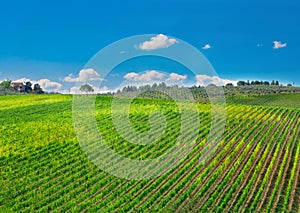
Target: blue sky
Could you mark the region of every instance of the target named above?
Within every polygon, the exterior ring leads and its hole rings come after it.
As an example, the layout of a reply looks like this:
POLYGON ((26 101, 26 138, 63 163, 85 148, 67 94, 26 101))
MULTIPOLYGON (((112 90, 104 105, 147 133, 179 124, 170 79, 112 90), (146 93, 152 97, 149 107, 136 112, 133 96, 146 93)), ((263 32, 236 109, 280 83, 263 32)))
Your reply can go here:
MULTIPOLYGON (((255 0, 251 1, 230 0, 226 1, 208 0, 200 1, 194 0, 160 1, 156 0, 148 1, 133 0, 125 1, 72 1, 15 1, 2 1, 0 8, 0 81, 9 78, 13 80, 24 78, 41 83, 47 90, 56 89, 67 91, 74 86, 74 81, 67 82, 65 77, 72 76, 74 80, 93 55, 106 46, 114 42, 127 37, 143 34, 164 34, 168 39, 177 38, 187 42, 200 50, 212 64, 220 79, 233 80, 278 80, 284 84, 293 82, 300 87, 300 47, 299 43, 300 33, 300 2, 296 0, 276 1, 255 0), (276 45, 274 49, 274 41, 281 41, 276 45), (207 44, 210 48, 202 49, 207 44)), ((155 70, 165 72, 169 72, 168 66, 174 68, 173 72, 183 75, 184 68, 173 67, 172 63, 162 63, 162 67, 149 63, 148 67, 143 66, 142 60, 136 64, 141 64, 141 68, 134 65, 123 66, 123 71, 134 72, 155 70)), ((100 70, 95 70, 99 74, 102 78, 100 70)), ((122 73, 123 77, 127 73, 122 73)))

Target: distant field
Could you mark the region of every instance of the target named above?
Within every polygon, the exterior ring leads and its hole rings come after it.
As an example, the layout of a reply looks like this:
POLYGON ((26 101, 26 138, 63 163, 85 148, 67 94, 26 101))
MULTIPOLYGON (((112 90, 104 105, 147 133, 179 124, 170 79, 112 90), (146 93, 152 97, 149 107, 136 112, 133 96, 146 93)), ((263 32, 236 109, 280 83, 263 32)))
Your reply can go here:
POLYGON ((239 96, 231 97, 227 98, 227 103, 238 104, 254 105, 265 106, 283 107, 292 108, 300 108, 300 95, 299 93, 297 94, 278 94, 266 95, 246 96, 239 96))
MULTIPOLYGON (((299 106, 300 95, 273 95, 261 97, 238 97, 228 99, 226 127, 224 135, 219 139, 219 146, 211 159, 204 164, 198 163, 210 128, 210 104, 198 103, 200 123, 199 136, 192 151, 180 165, 158 178, 138 181, 117 178, 104 172, 90 162, 78 143, 72 121, 72 95, 32 95, 0 97, 0 163, 1 167, 0 186, 0 212, 110 212, 189 212, 193 210, 199 212, 300 212, 300 113, 299 106), (278 106, 291 108, 265 107, 265 106, 278 106)), ((99 131, 114 151, 128 158, 137 159, 155 158, 165 152, 174 144, 180 128, 180 115, 173 101, 165 100, 137 99, 132 103, 130 117, 134 128, 142 132, 149 130, 148 115, 158 109, 166 116, 167 128, 161 139, 150 145, 135 145, 127 142, 115 131, 110 112, 111 97, 97 97, 96 110, 96 117, 99 131)))

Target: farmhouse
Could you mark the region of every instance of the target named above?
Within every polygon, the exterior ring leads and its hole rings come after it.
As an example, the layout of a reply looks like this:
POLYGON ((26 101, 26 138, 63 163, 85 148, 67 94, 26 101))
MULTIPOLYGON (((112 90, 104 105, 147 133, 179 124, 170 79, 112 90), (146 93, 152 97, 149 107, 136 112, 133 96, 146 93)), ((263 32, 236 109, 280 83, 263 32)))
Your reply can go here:
POLYGON ((25 85, 21 82, 12 82, 11 85, 14 90, 21 92, 25 92, 25 85))

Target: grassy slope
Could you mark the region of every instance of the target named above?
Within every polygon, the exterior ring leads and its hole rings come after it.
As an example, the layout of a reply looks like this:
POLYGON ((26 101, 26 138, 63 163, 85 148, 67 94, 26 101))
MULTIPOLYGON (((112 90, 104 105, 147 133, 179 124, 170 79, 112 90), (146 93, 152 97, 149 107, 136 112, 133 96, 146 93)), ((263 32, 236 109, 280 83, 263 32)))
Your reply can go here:
MULTIPOLYGON (((124 188, 128 189, 126 184, 123 188, 117 188, 119 182, 127 184, 127 182, 105 174, 92 164, 82 151, 78 143, 73 129, 72 116, 72 95, 29 95, 27 96, 14 96, 0 97, 0 163, 1 167, 0 174, 0 212, 19 211, 29 212, 38 210, 47 212, 53 208, 68 209, 79 209, 83 210, 87 207, 99 205, 108 201, 102 210, 112 205, 119 206, 115 199, 124 192, 124 188), (99 182, 106 180, 110 180, 101 189, 99 182), (107 197, 111 190, 115 193, 111 195, 113 201, 109 201, 107 197), (96 191, 95 198, 91 199, 96 191), (109 183, 117 184, 110 186, 109 183)), ((247 100, 253 101, 249 104, 273 106, 278 102, 284 103, 290 100, 290 106, 296 106, 299 96, 282 95, 278 97, 270 95, 268 100, 261 97, 245 98, 237 97, 229 103, 248 104, 247 100)), ((148 127, 138 112, 134 120, 143 127, 148 127)), ((249 109, 253 113, 256 107, 241 106, 238 111, 249 109)), ((106 107, 98 107, 99 114, 106 115, 106 107)), ((132 197, 128 195, 122 203, 132 203, 132 197)), ((106 106, 107 99, 103 98, 99 106, 106 106)), ((128 187, 137 183, 128 181, 128 187)), ((108 126, 104 126, 102 130, 107 132, 108 126)), ((200 104, 206 111, 207 106, 200 104)), ((138 111, 139 107, 133 109, 138 111)), ((163 196, 157 194, 159 198, 163 196)))
POLYGON ((238 96, 227 98, 227 103, 232 104, 241 104, 250 105, 271 106, 277 107, 296 108, 300 108, 300 94, 276 94, 272 95, 268 95, 250 96, 238 96))

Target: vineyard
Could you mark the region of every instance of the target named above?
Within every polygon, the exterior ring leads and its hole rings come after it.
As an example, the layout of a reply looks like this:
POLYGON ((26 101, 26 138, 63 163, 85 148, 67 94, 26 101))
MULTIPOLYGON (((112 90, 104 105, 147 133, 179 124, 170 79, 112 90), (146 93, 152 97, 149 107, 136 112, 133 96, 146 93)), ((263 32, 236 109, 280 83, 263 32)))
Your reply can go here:
MULTIPOLYGON (((254 106, 230 103, 226 107, 227 114, 224 134, 218 138, 218 145, 210 158, 203 163, 199 161, 210 131, 211 115, 209 103, 197 103, 200 125, 198 130, 189 130, 200 132, 192 150, 180 164, 161 176, 152 179, 138 180, 130 180, 118 178, 103 171, 93 164, 83 151, 77 140, 72 119, 72 95, 24 95, 20 96, 0 96, 0 163, 1 167, 0 186, 0 212, 179 212, 300 212, 300 109, 270 106, 254 106)), ((132 102, 129 115, 133 128, 140 132, 147 132, 150 128, 148 116, 157 110, 163 113, 167 121, 166 129, 160 139, 151 144, 143 145, 132 144, 123 139, 116 130, 110 113, 111 97, 97 97, 95 115, 99 132, 106 141, 108 146, 121 156, 140 160, 157 158, 173 146, 180 131, 180 111, 173 100, 146 99, 140 98, 132 102)))

